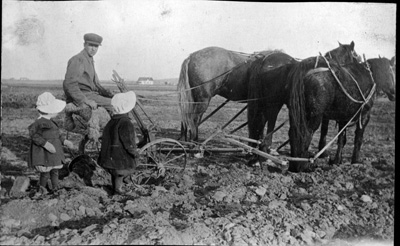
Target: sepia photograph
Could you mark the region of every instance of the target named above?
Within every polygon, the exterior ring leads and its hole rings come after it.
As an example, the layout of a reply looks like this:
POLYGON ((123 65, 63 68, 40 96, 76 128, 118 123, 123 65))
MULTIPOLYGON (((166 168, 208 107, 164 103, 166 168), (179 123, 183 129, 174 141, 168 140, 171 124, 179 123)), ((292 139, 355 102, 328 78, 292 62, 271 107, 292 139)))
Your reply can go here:
POLYGON ((246 1, 172 0, 33 1, 2 0, 0 217, 0 245, 251 245, 386 246, 395 244, 395 149, 397 4, 370 2, 272 2, 246 1))

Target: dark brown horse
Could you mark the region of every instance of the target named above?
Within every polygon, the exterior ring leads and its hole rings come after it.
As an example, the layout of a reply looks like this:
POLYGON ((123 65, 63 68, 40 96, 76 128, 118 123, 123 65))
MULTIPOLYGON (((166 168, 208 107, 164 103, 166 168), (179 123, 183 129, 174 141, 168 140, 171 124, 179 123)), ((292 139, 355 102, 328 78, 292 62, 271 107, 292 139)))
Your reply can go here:
POLYGON ((293 58, 286 54, 278 51, 265 51, 249 55, 232 51, 217 47, 208 47, 193 53, 187 58, 183 62, 177 88, 179 92, 179 104, 182 118, 181 133, 181 137, 187 137, 187 131, 189 131, 189 140, 198 140, 198 128, 204 113, 208 108, 211 98, 218 95, 233 101, 241 101, 246 102, 247 96, 249 76, 249 68, 256 59, 263 64, 262 71, 271 69, 281 65, 293 62, 293 58))
MULTIPOLYGON (((290 72, 299 62, 295 61, 283 66, 270 70, 262 70, 263 64, 259 59, 252 63, 250 70, 250 79, 248 89, 248 120, 249 138, 259 140, 263 140, 264 136, 264 128, 267 122, 267 136, 260 147, 263 152, 269 152, 272 141, 272 136, 271 132, 274 130, 278 114, 284 104, 288 105, 289 95, 288 81, 287 79, 290 72)), ((332 62, 338 62, 342 64, 357 62, 358 56, 354 49, 355 44, 353 42, 344 45, 339 43, 339 47, 325 54, 326 59, 332 62)), ((300 62, 302 70, 298 69, 296 76, 300 76, 309 70, 318 67, 326 67, 326 61, 321 57, 310 57, 300 62)))
MULTIPOLYGON (((371 59, 364 63, 355 63, 342 66, 332 64, 333 71, 327 71, 312 73, 300 78, 290 78, 290 94, 289 111, 290 127, 289 134, 292 157, 309 158, 308 149, 312 139, 313 134, 318 128, 323 118, 327 120, 336 120, 339 124, 339 130, 348 126, 351 122, 356 122, 355 138, 354 147, 352 158, 352 164, 360 161, 359 154, 362 143, 364 131, 368 123, 370 116, 370 110, 373 105, 375 96, 375 88, 383 90, 393 101, 395 97, 395 80, 393 71, 389 60, 385 58, 371 59)), ((309 169, 309 163, 298 161, 289 161, 289 171, 299 172, 309 169)), ((334 163, 340 163, 342 159, 342 151, 345 141, 345 136, 342 132, 338 139, 338 147, 334 163)), ((302 68, 296 65, 295 71, 302 68)))
MULTIPOLYGON (((395 85, 391 86, 390 84, 386 84, 383 86, 379 85, 377 86, 376 95, 385 94, 387 95, 390 101, 395 101, 395 85)), ((323 117, 321 124, 321 130, 319 144, 319 150, 321 151, 326 145, 326 138, 328 131, 329 122, 329 118, 323 117)), ((338 147, 338 150, 334 159, 329 161, 332 164, 338 164, 342 162, 342 155, 341 151, 343 147, 338 147)), ((338 146, 344 146, 346 142, 346 130, 345 128, 338 138, 338 146)), ((395 69, 393 69, 395 66, 394 60, 393 58, 389 61, 395 76, 395 69)), ((339 132, 347 122, 337 121, 339 126, 339 132)), ((325 149, 325 151, 321 153, 320 157, 325 157, 329 155, 329 151, 325 149)), ((358 159, 356 156, 353 161, 357 163, 358 159)), ((359 140, 354 142, 360 142, 359 140)))

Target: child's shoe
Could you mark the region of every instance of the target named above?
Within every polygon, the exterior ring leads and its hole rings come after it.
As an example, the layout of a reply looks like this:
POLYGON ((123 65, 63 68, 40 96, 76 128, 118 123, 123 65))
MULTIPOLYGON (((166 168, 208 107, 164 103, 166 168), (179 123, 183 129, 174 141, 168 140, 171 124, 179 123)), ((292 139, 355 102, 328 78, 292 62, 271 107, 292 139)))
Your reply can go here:
POLYGON ((38 190, 33 197, 35 199, 36 199, 44 195, 48 194, 48 192, 46 188, 42 186, 39 186, 38 190))

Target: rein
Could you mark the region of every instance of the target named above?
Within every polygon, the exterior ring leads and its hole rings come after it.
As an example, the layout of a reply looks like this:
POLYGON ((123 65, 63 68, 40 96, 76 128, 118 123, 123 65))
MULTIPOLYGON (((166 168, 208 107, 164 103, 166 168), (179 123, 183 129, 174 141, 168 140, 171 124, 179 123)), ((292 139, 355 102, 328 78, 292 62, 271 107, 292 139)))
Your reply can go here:
MULTIPOLYGON (((338 133, 329 143, 325 145, 325 147, 318 152, 312 159, 311 157, 312 161, 313 161, 319 157, 337 138, 348 126, 353 120, 357 115, 360 111, 359 117, 361 118, 359 119, 360 128, 362 128, 361 121, 362 116, 361 112, 364 107, 370 100, 374 94, 376 90, 376 84, 372 76, 372 72, 369 68, 369 64, 367 62, 367 69, 369 72, 373 82, 373 85, 366 99, 362 93, 364 101, 359 101, 352 98, 347 92, 339 80, 336 76, 334 72, 331 68, 328 62, 329 61, 326 61, 328 65, 328 66, 337 82, 338 82, 344 93, 351 99, 357 103, 361 103, 362 104, 357 111, 347 123, 338 133)), ((355 83, 357 84, 359 90, 361 91, 356 80, 350 75, 355 83)), ((350 74, 346 69, 345 71, 349 74, 350 74)))
MULTIPOLYGON (((326 60, 327 65, 333 76, 338 83, 340 87, 346 96, 353 102, 361 104, 365 102, 366 100, 358 84, 358 83, 350 73, 346 70, 343 70, 350 75, 350 76, 356 84, 358 89, 364 100, 362 101, 354 99, 347 91, 344 87, 343 85, 337 77, 335 73, 331 67, 327 59, 324 56, 325 62, 326 60)), ((367 65, 367 68, 370 73, 370 75, 375 86, 376 82, 373 80, 372 73, 367 65)), ((372 91, 371 89, 370 94, 372 91)))

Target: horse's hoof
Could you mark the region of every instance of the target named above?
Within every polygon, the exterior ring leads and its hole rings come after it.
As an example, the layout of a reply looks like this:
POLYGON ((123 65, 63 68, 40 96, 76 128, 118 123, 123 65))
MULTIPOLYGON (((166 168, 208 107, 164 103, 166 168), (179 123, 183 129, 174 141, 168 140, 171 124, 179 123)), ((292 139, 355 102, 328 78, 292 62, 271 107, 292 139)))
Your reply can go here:
POLYGON ((289 163, 289 166, 288 171, 290 172, 299 173, 303 172, 307 173, 314 172, 314 170, 317 168, 313 165, 304 163, 295 165, 289 163))
POLYGON ((328 161, 329 165, 339 165, 341 162, 336 159, 337 158, 333 159, 329 158, 329 163, 328 161))
POLYGON ((309 164, 301 171, 307 173, 311 173, 315 171, 316 167, 316 165, 314 164, 309 164))

